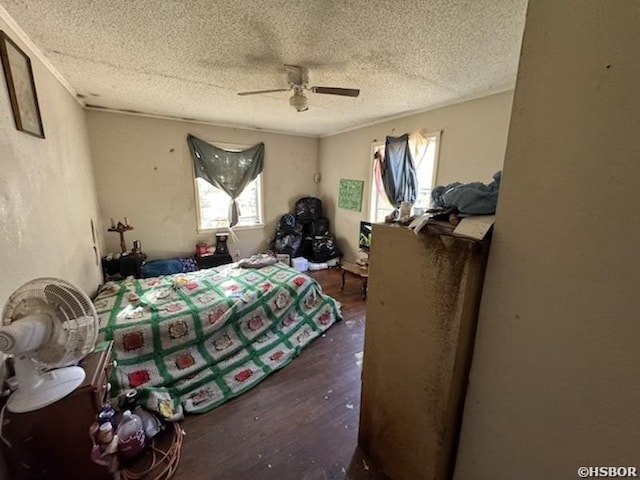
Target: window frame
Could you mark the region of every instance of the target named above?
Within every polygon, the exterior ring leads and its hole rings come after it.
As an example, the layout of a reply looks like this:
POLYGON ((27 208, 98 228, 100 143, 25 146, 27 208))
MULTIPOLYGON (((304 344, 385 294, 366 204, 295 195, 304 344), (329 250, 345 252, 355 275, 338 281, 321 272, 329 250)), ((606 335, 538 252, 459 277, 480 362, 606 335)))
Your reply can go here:
MULTIPOLYGON (((369 198, 368 221, 374 223, 378 223, 376 219, 376 215, 378 208, 376 185, 374 174, 374 161, 373 161, 376 148, 384 147, 386 142, 375 140, 372 142, 369 159, 369 183, 370 181, 369 198)), ((435 187, 438 173, 439 163, 439 153, 442 134, 442 130, 429 132, 419 132, 425 137, 435 137, 436 147, 435 147, 433 172, 431 182, 431 190, 435 187)))
MULTIPOLYGON (((251 225, 237 225, 233 227, 233 231, 242 230, 250 230, 263 229, 265 225, 264 220, 264 204, 263 171, 256 178, 257 182, 256 186, 258 203, 257 207, 259 223, 251 225)), ((199 194, 199 190, 195 173, 195 169, 193 165, 193 161, 191 159, 193 192, 195 200, 196 212, 196 229, 197 233, 202 234, 213 233, 222 230, 228 230, 230 226, 225 226, 210 228, 201 228, 201 208, 199 194)), ((233 151, 240 151, 251 147, 251 145, 211 141, 206 140, 210 143, 222 149, 233 151)))

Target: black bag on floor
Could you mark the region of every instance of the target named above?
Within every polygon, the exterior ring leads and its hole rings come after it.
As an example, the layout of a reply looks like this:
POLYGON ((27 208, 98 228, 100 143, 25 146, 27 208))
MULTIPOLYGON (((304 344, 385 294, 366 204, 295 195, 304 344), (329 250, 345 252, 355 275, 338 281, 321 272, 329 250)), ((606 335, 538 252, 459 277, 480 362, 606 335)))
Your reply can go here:
POLYGON ((308 236, 304 236, 301 243, 300 248, 296 256, 300 256, 304 257, 308 259, 311 258, 313 251, 313 237, 308 236))
POLYGON ((312 241, 312 253, 310 257, 311 261, 316 263, 325 262, 333 258, 341 256, 341 253, 334 236, 328 232, 326 235, 320 236, 315 236, 312 241))
POLYGON ((283 231, 291 231, 293 230, 302 232, 302 227, 297 221, 296 217, 288 212, 286 215, 281 216, 276 226, 276 233, 283 231))
POLYGON ((273 248, 276 253, 287 254, 294 256, 297 254, 301 246, 303 238, 302 227, 297 221, 295 217, 291 214, 286 214, 281 217, 277 225, 273 248))
POLYGON ((325 217, 320 217, 320 218, 313 220, 311 224, 311 234, 314 236, 323 236, 329 233, 329 219, 325 217))
POLYGON ((296 219, 301 223, 308 223, 322 216, 322 203, 320 199, 315 197, 303 197, 296 202, 294 211, 296 219))
POLYGON ((310 223, 306 223, 302 224, 302 230, 304 237, 312 237, 313 235, 313 224, 311 221, 310 223))

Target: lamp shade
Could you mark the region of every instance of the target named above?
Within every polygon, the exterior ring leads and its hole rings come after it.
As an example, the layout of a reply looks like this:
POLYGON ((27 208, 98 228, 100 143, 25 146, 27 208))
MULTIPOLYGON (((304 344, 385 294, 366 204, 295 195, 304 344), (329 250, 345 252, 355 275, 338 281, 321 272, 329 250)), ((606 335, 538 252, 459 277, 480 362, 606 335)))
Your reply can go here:
POLYGON ((294 107, 298 112, 306 111, 308 107, 307 106, 307 99, 302 92, 295 92, 290 99, 290 105, 294 107))

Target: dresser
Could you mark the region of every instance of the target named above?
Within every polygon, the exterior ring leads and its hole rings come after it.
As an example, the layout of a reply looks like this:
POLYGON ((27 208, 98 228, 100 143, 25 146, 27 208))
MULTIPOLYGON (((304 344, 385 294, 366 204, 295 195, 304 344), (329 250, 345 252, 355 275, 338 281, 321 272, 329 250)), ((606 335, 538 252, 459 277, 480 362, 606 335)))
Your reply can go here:
POLYGON ((436 225, 417 235, 407 228, 374 224, 371 243, 363 369, 359 443, 374 461, 394 480, 449 480, 452 474, 475 334, 477 317, 489 244, 488 238, 483 242, 452 236, 453 227, 436 225))
POLYGON ((5 411, 2 433, 11 446, 1 442, 10 480, 30 480, 43 479, 52 480, 81 479, 104 480, 113 478, 104 467, 93 463, 89 458, 92 445, 88 432, 90 426, 105 401, 110 386, 108 380, 114 364, 111 359, 112 342, 103 342, 80 363, 87 373, 85 380, 78 389, 64 398, 44 408, 31 412, 18 414, 5 411))

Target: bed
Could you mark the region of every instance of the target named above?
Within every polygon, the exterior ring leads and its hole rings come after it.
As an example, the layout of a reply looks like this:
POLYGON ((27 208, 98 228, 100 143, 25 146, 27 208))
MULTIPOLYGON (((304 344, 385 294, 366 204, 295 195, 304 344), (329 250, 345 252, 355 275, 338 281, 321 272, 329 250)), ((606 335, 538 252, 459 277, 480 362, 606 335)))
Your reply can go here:
POLYGON ((341 318, 339 303, 323 293, 319 284, 312 278, 282 264, 278 263, 257 269, 239 268, 234 264, 188 273, 143 279, 132 279, 106 283, 100 290, 94 301, 100 320, 100 341, 114 340, 114 355, 117 365, 111 379, 113 397, 129 388, 166 387, 174 400, 181 404, 185 412, 206 412, 253 387, 273 372, 285 366, 311 342, 341 318))

